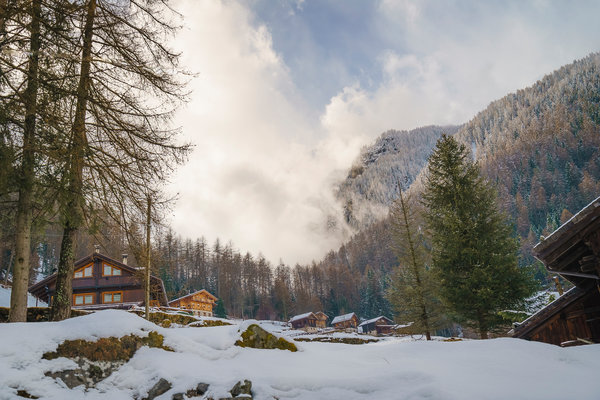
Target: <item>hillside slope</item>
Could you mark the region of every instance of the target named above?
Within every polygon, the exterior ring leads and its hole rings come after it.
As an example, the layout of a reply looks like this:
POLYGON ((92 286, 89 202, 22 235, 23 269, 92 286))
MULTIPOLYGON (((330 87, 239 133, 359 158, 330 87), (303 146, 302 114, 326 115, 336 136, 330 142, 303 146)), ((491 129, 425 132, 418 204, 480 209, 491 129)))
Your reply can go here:
POLYGON ((452 135, 458 131, 459 126, 427 126, 408 131, 390 130, 381 134, 374 144, 363 148, 359 156, 350 170, 346 179, 340 183, 337 192, 338 199, 343 203, 346 222, 355 228, 362 228, 385 216, 389 207, 398 194, 398 181, 408 187, 425 165, 430 154, 438 138, 443 134, 452 135))

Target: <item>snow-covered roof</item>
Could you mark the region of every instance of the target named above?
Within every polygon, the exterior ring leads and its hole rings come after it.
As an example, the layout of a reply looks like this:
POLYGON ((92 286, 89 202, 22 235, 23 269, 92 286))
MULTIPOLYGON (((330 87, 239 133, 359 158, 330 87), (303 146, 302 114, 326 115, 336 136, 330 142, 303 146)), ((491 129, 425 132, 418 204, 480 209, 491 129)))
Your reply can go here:
POLYGON ((353 311, 352 313, 345 314, 340 316, 336 316, 332 321, 331 323, 334 324, 350 320, 352 319, 352 317, 356 315, 353 311))
POLYGON ((298 315, 297 315, 293 317, 289 320, 290 323, 299 320, 304 319, 308 317, 312 314, 315 315, 311 312, 310 312, 302 314, 298 315))
POLYGON ((392 321, 388 318, 384 316, 379 316, 377 317, 363 322, 358 326, 362 326, 370 324, 377 321, 378 320, 382 318, 384 318, 389 321, 391 322, 392 321))

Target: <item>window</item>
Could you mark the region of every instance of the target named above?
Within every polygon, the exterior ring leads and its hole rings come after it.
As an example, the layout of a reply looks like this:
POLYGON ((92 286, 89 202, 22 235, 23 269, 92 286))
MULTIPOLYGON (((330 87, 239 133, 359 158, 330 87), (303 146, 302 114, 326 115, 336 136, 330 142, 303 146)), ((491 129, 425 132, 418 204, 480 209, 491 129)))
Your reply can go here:
POLYGON ((94 304, 94 294, 92 293, 86 293, 82 294, 75 294, 73 304, 76 306, 87 305, 94 304))
POLYGON ((121 270, 120 268, 114 267, 108 264, 103 264, 103 276, 118 276, 122 275, 121 270))
POLYGON ((92 277, 93 275, 93 264, 89 264, 79 269, 74 272, 74 278, 81 278, 92 277))
POLYGON ((122 291, 118 291, 120 292, 104 292, 103 295, 103 303, 117 303, 122 302, 122 291))

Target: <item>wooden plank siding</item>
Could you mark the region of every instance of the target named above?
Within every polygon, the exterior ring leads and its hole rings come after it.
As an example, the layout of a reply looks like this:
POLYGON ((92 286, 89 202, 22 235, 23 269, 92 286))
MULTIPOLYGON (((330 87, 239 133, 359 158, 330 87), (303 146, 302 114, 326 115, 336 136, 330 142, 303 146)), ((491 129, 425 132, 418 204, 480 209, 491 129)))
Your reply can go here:
MULTIPOLYGON (((145 298, 142 282, 143 278, 141 271, 95 252, 94 254, 80 260, 75 263, 73 283, 73 308, 121 308, 133 305, 142 305, 145 298), (75 304, 75 296, 85 293, 93 295, 93 304, 75 304), (104 297, 105 293, 121 293, 120 301, 105 302, 104 297), (76 274, 92 265, 92 276, 76 274), (106 273, 110 269, 110 273, 106 273)), ((54 274, 31 286, 29 290, 34 296, 51 305, 56 288, 56 274, 54 274)), ((151 300, 154 300, 154 304, 167 306, 167 302, 163 284, 159 278, 151 276, 151 300)))

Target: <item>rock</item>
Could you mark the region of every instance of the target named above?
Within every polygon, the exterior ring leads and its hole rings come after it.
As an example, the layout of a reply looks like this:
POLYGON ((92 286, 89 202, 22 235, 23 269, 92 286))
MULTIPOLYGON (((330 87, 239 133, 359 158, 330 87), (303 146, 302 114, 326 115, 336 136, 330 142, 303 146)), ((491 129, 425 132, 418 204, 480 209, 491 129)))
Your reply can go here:
POLYGON ((173 394, 172 399, 173 400, 184 400, 185 398, 184 399, 184 394, 182 393, 175 393, 177 394, 173 394))
POLYGON ((45 375, 56 379, 61 379, 70 389, 83 384, 87 388, 95 387, 96 384, 110 375, 115 370, 125 363, 122 361, 90 361, 89 359, 82 357, 76 357, 72 359, 78 364, 78 368, 54 372, 46 372, 45 375))
POLYGON ((240 395, 252 395, 251 391, 252 385, 251 381, 247 380, 244 380, 243 383, 240 381, 237 382, 231 390, 230 393, 231 393, 233 397, 237 397, 240 395))
POLYGON ((24 398, 31 399, 38 399, 39 397, 32 395, 25 390, 18 390, 17 392, 17 396, 24 398))
POLYGON ((256 324, 251 324, 241 335, 242 339, 235 342, 235 346, 248 347, 260 349, 277 349, 288 350, 293 352, 297 352, 297 347, 292 343, 282 338, 278 338, 256 324))
POLYGON ((152 400, 170 390, 172 386, 170 382, 163 378, 161 378, 149 391, 147 395, 148 396, 143 399, 146 400, 152 400))
POLYGON ((185 395, 189 398, 196 397, 200 397, 204 395, 207 391, 209 386, 209 384, 203 383, 199 383, 196 387, 195 389, 191 389, 186 392, 185 395))

